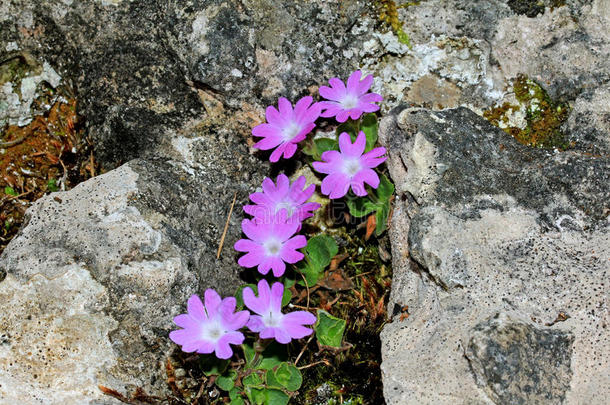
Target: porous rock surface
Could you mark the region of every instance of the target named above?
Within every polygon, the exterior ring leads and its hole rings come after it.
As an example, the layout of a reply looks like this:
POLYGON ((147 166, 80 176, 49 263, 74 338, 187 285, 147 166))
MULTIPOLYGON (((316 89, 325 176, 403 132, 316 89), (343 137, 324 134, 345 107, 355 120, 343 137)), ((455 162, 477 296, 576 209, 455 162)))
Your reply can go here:
MULTIPOLYGON (((26 84, 70 87, 78 98, 80 113, 86 117, 87 133, 95 146, 96 158, 107 171, 124 164, 67 192, 44 197, 29 209, 25 226, 0 257, 0 295, 4 306, 0 320, 0 404, 102 404, 118 402, 100 391, 99 384, 128 395, 140 386, 149 395, 164 397, 170 393, 163 364, 175 346, 168 338, 174 316, 182 312, 189 295, 212 287, 224 295, 233 294, 240 282, 233 244, 240 236, 241 207, 269 171, 265 156, 255 156, 249 146, 251 127, 264 119, 264 107, 282 95, 292 99, 309 93, 330 76, 344 76, 357 66, 357 59, 332 56, 357 46, 364 31, 351 31, 368 7, 363 1, 329 2, 217 1, 45 0, 14 0, 0 4, 0 64, 31 61, 35 75, 27 73, 26 84), (234 196, 235 204, 220 260, 215 255, 234 196)), ((4 71, 0 120, 21 125, 38 112, 31 110, 31 99, 4 71)))
POLYGON ((529 148, 516 142, 513 138, 465 108, 440 111, 401 107, 383 119, 380 132, 382 143, 389 149, 389 171, 396 184, 397 196, 390 232, 392 241, 394 277, 389 308, 396 307, 395 317, 382 331, 384 391, 388 404, 488 403, 509 404, 605 403, 610 391, 610 334, 607 328, 609 317, 607 305, 610 247, 608 216, 610 157, 592 155, 580 149, 562 152, 529 148), (409 317, 399 313, 407 305, 409 317))
POLYGON ((377 77, 374 88, 384 96, 383 113, 402 103, 439 110, 465 106, 477 112, 510 99, 510 80, 524 72, 574 109, 563 128, 575 150, 558 154, 527 149, 467 111, 395 113, 383 123, 382 140, 390 151, 389 166, 398 194, 391 231, 395 278, 390 307, 408 305, 412 315, 400 323, 398 314, 383 332, 385 390, 388 403, 603 403, 608 385, 607 279, 607 161, 609 140, 608 0, 541 1, 428 0, 398 11, 413 44, 412 50, 380 25, 369 1, 163 0, 13 0, 0 3, 0 65, 16 55, 33 67, 23 93, 21 83, 2 82, 0 121, 23 124, 32 117, 30 94, 41 85, 67 85, 74 89, 99 161, 108 170, 129 162, 66 193, 54 194, 39 201, 28 212, 29 222, 0 258, 0 295, 4 304, 0 322, 0 403, 101 404, 117 402, 99 392, 98 383, 126 393, 142 386, 148 394, 167 395, 162 364, 172 347, 166 336, 189 294, 212 286, 229 295, 237 283, 237 268, 231 246, 239 236, 240 207, 269 170, 247 147, 250 127, 263 120, 264 107, 282 96, 293 98, 312 93, 331 76, 344 76, 358 66, 377 77), (238 197, 220 261, 214 257, 234 192, 238 197))
MULTIPOLYGON (((11 0, 0 5, 0 61, 9 53, 22 52, 51 65, 78 90, 81 112, 87 119, 89 133, 95 142, 97 157, 109 168, 147 152, 154 152, 169 128, 178 129, 188 120, 200 118, 207 110, 197 96, 198 90, 232 108, 255 112, 259 117, 268 103, 275 103, 280 95, 293 99, 306 93, 308 87, 318 85, 334 75, 344 76, 358 66, 358 49, 368 31, 359 29, 362 15, 370 12, 370 4, 356 0, 336 2, 318 1, 225 0, 183 1, 146 0, 11 0)), ((231 121, 239 121, 240 117, 231 117, 231 121)))
POLYGON ((0 403, 49 404, 115 403, 98 389, 98 384, 130 394, 139 386, 149 395, 165 396, 167 389, 164 363, 175 347, 167 337, 174 316, 184 311, 184 304, 190 295, 212 287, 224 295, 233 294, 240 282, 232 246, 240 235, 240 211, 232 216, 221 258, 216 260, 216 252, 234 194, 242 204, 252 188, 249 179, 262 178, 264 168, 234 139, 193 132, 179 149, 194 160, 174 160, 171 156, 134 160, 114 170, 83 183, 69 191, 49 195, 36 202, 28 212, 27 223, 0 258, 3 280, 0 284, 0 296, 2 300, 0 359, 0 403), (204 167, 212 164, 215 170, 205 172, 204 167))

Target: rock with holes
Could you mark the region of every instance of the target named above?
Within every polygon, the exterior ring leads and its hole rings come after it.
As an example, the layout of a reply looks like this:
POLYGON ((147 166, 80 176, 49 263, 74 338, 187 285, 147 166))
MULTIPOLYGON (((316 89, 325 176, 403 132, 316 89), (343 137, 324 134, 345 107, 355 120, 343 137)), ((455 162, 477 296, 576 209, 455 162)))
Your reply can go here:
MULTIPOLYGON (((157 146, 188 121, 212 116, 210 104, 220 104, 231 109, 219 125, 226 126, 241 122, 239 132, 248 133, 251 122, 240 118, 241 110, 249 111, 257 122, 262 119, 265 107, 283 96, 294 100, 305 95, 334 76, 345 77, 359 65, 357 55, 364 41, 370 37, 370 29, 363 24, 373 12, 372 3, 359 0, 329 1, 215 0, 198 1, 134 0, 14 0, 0 4, 0 94, 15 92, 3 86, 7 55, 29 55, 40 63, 47 62, 75 91, 99 160, 109 169, 133 158, 156 152, 157 146)), ((3 104, 0 99, 0 124, 4 119, 3 104)))
POLYGON ((530 323, 514 319, 503 313, 497 314, 475 326, 467 347, 466 356, 478 382, 495 403, 518 404, 545 403, 563 403, 572 377, 571 361, 574 336, 565 331, 548 328, 533 327, 530 323))
POLYGON ((391 226, 394 278, 389 307, 395 314, 382 333, 384 391, 388 404, 444 404, 448 403, 505 404, 605 403, 610 393, 610 341, 608 303, 610 260, 610 240, 608 216, 610 157, 593 155, 579 148, 563 152, 526 147, 465 108, 441 111, 401 108, 382 120, 379 137, 389 152, 388 166, 398 193, 391 226), (402 311, 408 305, 408 318, 402 311))
POLYGON ((3 308, 0 318, 0 404, 55 404, 70 405, 119 403, 101 392, 98 385, 114 389, 128 396, 138 388, 150 395, 165 397, 171 392, 166 382, 165 363, 176 346, 168 338, 174 316, 182 312, 189 295, 213 288, 224 296, 232 295, 241 283, 233 245, 240 236, 241 210, 236 209, 231 217, 221 256, 216 260, 217 250, 233 198, 238 206, 243 205, 269 168, 247 153, 247 146, 223 132, 203 134, 192 128, 174 142, 173 154, 165 158, 138 159, 79 185, 70 191, 54 193, 37 201, 27 212, 27 223, 0 256, 0 298, 3 308))

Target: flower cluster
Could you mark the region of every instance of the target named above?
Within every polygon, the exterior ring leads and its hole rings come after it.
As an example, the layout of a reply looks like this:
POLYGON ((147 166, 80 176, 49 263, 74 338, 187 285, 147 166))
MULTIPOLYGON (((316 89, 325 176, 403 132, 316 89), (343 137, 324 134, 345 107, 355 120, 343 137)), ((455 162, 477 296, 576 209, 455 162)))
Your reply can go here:
MULTIPOLYGON (((173 321, 181 328, 170 333, 170 338, 186 352, 213 353, 219 358, 228 359, 234 354, 230 345, 241 345, 245 338, 240 330, 245 327, 258 334, 260 339, 274 339, 282 345, 309 335, 314 331, 306 326, 316 323, 316 316, 306 311, 282 313, 282 299, 285 285, 277 281, 271 285, 264 279, 257 284, 258 297, 250 286, 243 289, 243 302, 247 309, 236 312, 236 298, 229 297, 222 299, 216 291, 209 289, 204 292, 204 302, 195 294, 187 302, 187 313, 176 316, 173 321)), ((321 204, 309 201, 315 191, 315 184, 306 185, 306 177, 301 176, 292 181, 284 174, 279 174, 274 182, 271 178, 263 179, 261 190, 249 195, 251 203, 242 208, 251 217, 242 221, 242 231, 246 237, 235 242, 234 249, 244 253, 238 260, 239 266, 256 269, 264 276, 271 271, 274 277, 280 277, 286 272, 286 263, 295 264, 305 257, 300 250, 307 245, 306 237, 299 234, 303 221, 312 216, 321 204)), ((286 98, 279 98, 277 107, 269 106, 266 110, 266 122, 254 127, 251 134, 260 139, 253 147, 263 150, 272 150, 269 158, 271 162, 290 158, 296 153, 298 145, 316 126, 316 119, 334 117, 339 123, 360 119, 363 114, 377 111, 382 97, 378 94, 369 92, 373 79, 372 74, 362 78, 362 71, 354 71, 345 83, 336 77, 329 80, 330 87, 321 86, 319 92, 325 101, 315 102, 311 96, 302 97, 294 105, 286 98)), ((326 175, 321 184, 321 192, 333 199, 344 197, 350 188, 358 197, 367 195, 365 183, 374 189, 379 186, 380 178, 373 169, 385 161, 385 149, 379 146, 365 153, 367 144, 366 134, 361 131, 352 139, 346 131, 339 135, 338 150, 328 150, 320 155, 321 161, 315 161, 312 165, 315 170, 326 175)))
POLYGON ((276 282, 270 287, 266 279, 258 282, 258 298, 249 286, 243 290, 243 297, 245 306, 257 315, 252 315, 246 309, 235 313, 236 301, 234 297, 221 298, 217 292, 211 289, 206 290, 204 296, 205 306, 197 295, 191 296, 187 304, 187 314, 178 315, 174 319, 174 323, 183 329, 170 332, 170 339, 182 347, 182 351, 208 354, 214 352, 219 359, 227 359, 233 356, 233 352, 229 344, 237 345, 243 343, 245 336, 238 330, 245 326, 253 332, 259 333, 261 339, 275 339, 278 343, 287 344, 293 339, 299 339, 309 335, 314 331, 304 326, 313 324, 317 321, 314 315, 305 311, 296 311, 285 314, 281 312, 284 287, 282 283, 276 282))
MULTIPOLYGON (((380 107, 375 103, 384 100, 380 95, 369 91, 373 81, 373 75, 362 78, 362 71, 355 71, 349 77, 346 83, 337 78, 331 78, 329 82, 330 86, 321 86, 318 93, 327 100, 312 104, 312 96, 304 97, 297 101, 293 110, 291 102, 281 97, 278 102, 279 110, 272 106, 268 107, 266 113, 267 122, 256 126, 252 131, 253 136, 264 138, 253 146, 263 150, 277 148, 271 153, 270 161, 277 162, 282 155, 286 158, 292 157, 297 149, 297 144, 305 139, 306 135, 313 130, 318 117, 328 118, 333 117, 341 124, 349 119, 358 120, 363 114, 378 111, 380 107)), ((327 175, 322 182, 322 193, 333 199, 344 197, 350 187, 356 195, 363 196, 367 194, 364 183, 376 189, 380 181, 377 173, 371 169, 378 166, 384 161, 385 148, 379 147, 365 153, 366 137, 361 131, 353 144, 348 133, 343 132, 339 137, 339 151, 325 151, 321 157, 324 162, 314 162, 313 166, 316 171, 327 175)), ((263 196, 256 195, 258 200, 262 202, 263 196)))

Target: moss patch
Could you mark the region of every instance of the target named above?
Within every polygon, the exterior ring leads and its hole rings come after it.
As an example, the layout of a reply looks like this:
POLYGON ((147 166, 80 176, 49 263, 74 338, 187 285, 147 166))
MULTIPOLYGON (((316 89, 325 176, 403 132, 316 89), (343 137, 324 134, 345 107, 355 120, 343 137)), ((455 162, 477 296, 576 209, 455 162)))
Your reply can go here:
POLYGON ((507 3, 511 10, 517 14, 524 15, 531 18, 535 17, 539 14, 543 14, 545 10, 545 7, 550 7, 551 9, 565 5, 565 0, 509 0, 507 3))
POLYGON ((378 19, 390 27, 400 42, 405 44, 411 47, 410 39, 407 33, 403 29, 403 23, 398 16, 398 8, 405 8, 414 5, 418 5, 420 1, 413 1, 398 5, 392 0, 377 0, 375 4, 378 14, 378 19))
POLYGON ((483 112, 483 116, 494 125, 500 127, 521 143, 529 146, 541 148, 555 148, 561 150, 568 149, 570 145, 565 134, 561 130, 561 126, 569 116, 569 106, 565 103, 552 100, 540 85, 525 76, 521 75, 513 81, 514 94, 518 104, 505 103, 499 106, 495 106, 483 112), (524 125, 518 125, 510 118, 521 112, 524 119, 524 125))

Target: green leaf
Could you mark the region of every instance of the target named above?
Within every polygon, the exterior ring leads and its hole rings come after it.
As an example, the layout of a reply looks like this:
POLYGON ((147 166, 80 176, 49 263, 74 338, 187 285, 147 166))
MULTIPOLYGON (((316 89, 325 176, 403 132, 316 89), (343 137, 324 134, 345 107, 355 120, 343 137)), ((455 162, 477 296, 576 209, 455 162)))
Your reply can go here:
POLYGON ((357 128, 354 122, 351 119, 346 121, 346 122, 339 125, 336 130, 337 138, 338 139, 341 134, 341 133, 345 132, 349 134, 351 139, 352 144, 354 142, 357 136, 358 132, 357 128))
POLYGON ((7 185, 4 189, 4 193, 8 195, 14 196, 18 196, 18 194, 12 187, 8 186, 7 185))
POLYGON ((266 383, 267 387, 274 388, 283 389, 283 388, 282 384, 278 381, 274 373, 273 369, 267 371, 266 376, 266 383))
POLYGON ((376 214, 376 228, 375 232, 376 236, 380 236, 386 229, 389 215, 390 211, 390 201, 388 200, 377 210, 376 214))
POLYGON ((327 312, 322 310, 318 310, 317 315, 318 321, 315 326, 316 336, 318 342, 322 345, 334 347, 341 347, 344 332, 346 324, 346 321, 335 317, 331 315, 327 312))
POLYGON ((337 140, 328 138, 319 138, 314 140, 317 150, 320 156, 325 152, 331 150, 339 150, 338 144, 337 140))
POLYGON ((304 287, 306 283, 309 286, 314 286, 317 282, 321 275, 323 271, 323 269, 311 263, 301 262, 297 268, 299 272, 303 274, 307 283, 302 280, 298 280, 298 284, 304 287))
POLYGON ((242 346, 244 350, 247 368, 267 370, 275 367, 282 362, 286 360, 288 356, 286 346, 273 342, 267 346, 259 356, 254 365, 255 353, 256 355, 255 349, 250 345, 244 343, 242 346))
POLYGON ((229 391, 229 398, 232 400, 239 398, 241 399, 240 391, 239 388, 235 387, 229 391))
POLYGON ((282 307, 286 306, 290 301, 292 298, 292 293, 289 289, 285 288, 283 293, 282 300, 282 307))
POLYGON ((296 281, 295 274, 293 271, 286 271, 284 274, 282 282, 283 282, 285 289, 291 288, 291 287, 295 285, 296 281))
POLYGON ((285 393, 279 390, 275 389, 267 389, 265 393, 265 400, 264 405, 285 405, 289 403, 290 397, 285 393))
POLYGON ((378 208, 376 204, 371 201, 366 195, 365 197, 347 198, 346 200, 349 210, 350 214, 356 217, 363 217, 373 212, 378 208))
POLYGON ((274 342, 269 345, 261 354, 262 361, 255 367, 258 369, 269 370, 275 367, 279 364, 286 360, 288 356, 286 349, 286 345, 282 345, 274 342))
POLYGON ((217 378, 215 382, 217 386, 221 389, 225 391, 231 391, 234 387, 234 382, 237 376, 237 372, 233 370, 230 370, 229 372, 225 374, 218 377, 217 378))
POLYGON ((229 360, 225 360, 219 359, 212 355, 204 355, 199 357, 199 364, 202 371, 206 376, 219 375, 223 374, 229 364, 229 360))
POLYGON ((370 113, 363 116, 361 124, 361 130, 365 133, 366 137, 366 145, 365 152, 371 151, 375 145, 377 141, 378 137, 378 124, 376 115, 374 113, 370 113))
POLYGON ((52 192, 56 192, 60 189, 57 187, 56 180, 57 179, 52 178, 48 180, 47 185, 47 189, 52 192))
POLYGON ((231 399, 230 405, 244 405, 245 403, 242 397, 236 397, 231 399))
POLYGON ((253 284, 245 284, 247 285, 243 285, 238 288, 235 294, 236 302, 236 309, 239 310, 243 309, 244 305, 243 296, 243 290, 247 287, 251 287, 253 291, 256 295, 257 293, 257 285, 253 284))
POLYGON ((265 403, 266 398, 266 394, 264 389, 251 388, 247 388, 246 393, 251 404, 262 405, 265 403))
POLYGON ((309 239, 306 248, 306 253, 308 257, 316 266, 324 268, 329 265, 331 260, 338 252, 338 246, 332 237, 325 235, 319 235, 309 239))
MULTIPOLYGON (((325 235, 319 235, 312 238, 310 238, 305 249, 306 260, 301 262, 298 266, 298 270, 304 275, 307 281, 307 285, 312 286, 316 284, 318 279, 325 269, 330 263, 331 259, 338 253, 338 247, 333 238, 325 235)), ((301 279, 298 285, 306 285, 301 279)))
POLYGON ((263 385, 263 381, 261 377, 260 377, 258 373, 252 373, 242 379, 242 382, 244 386, 251 387, 262 387, 263 385))
POLYGON ((302 376, 299 370, 293 365, 286 363, 281 363, 274 371, 274 376, 277 381, 284 387, 289 391, 297 391, 301 387, 302 381, 302 376))
POLYGON ((314 160, 320 161, 320 154, 317 149, 317 147, 313 141, 309 141, 304 144, 302 151, 305 155, 309 156, 314 160))
MULTIPOLYGON (((256 366, 253 362, 255 358, 255 351, 253 347, 251 345, 247 344, 242 344, 242 347, 244 351, 246 363, 247 368, 253 368, 256 366)), ((259 359, 256 363, 260 362, 260 358, 259 359)))
POLYGON ((380 183, 377 189, 377 195, 380 201, 389 201, 394 192, 395 188, 392 183, 385 175, 381 174, 380 177, 380 183))

